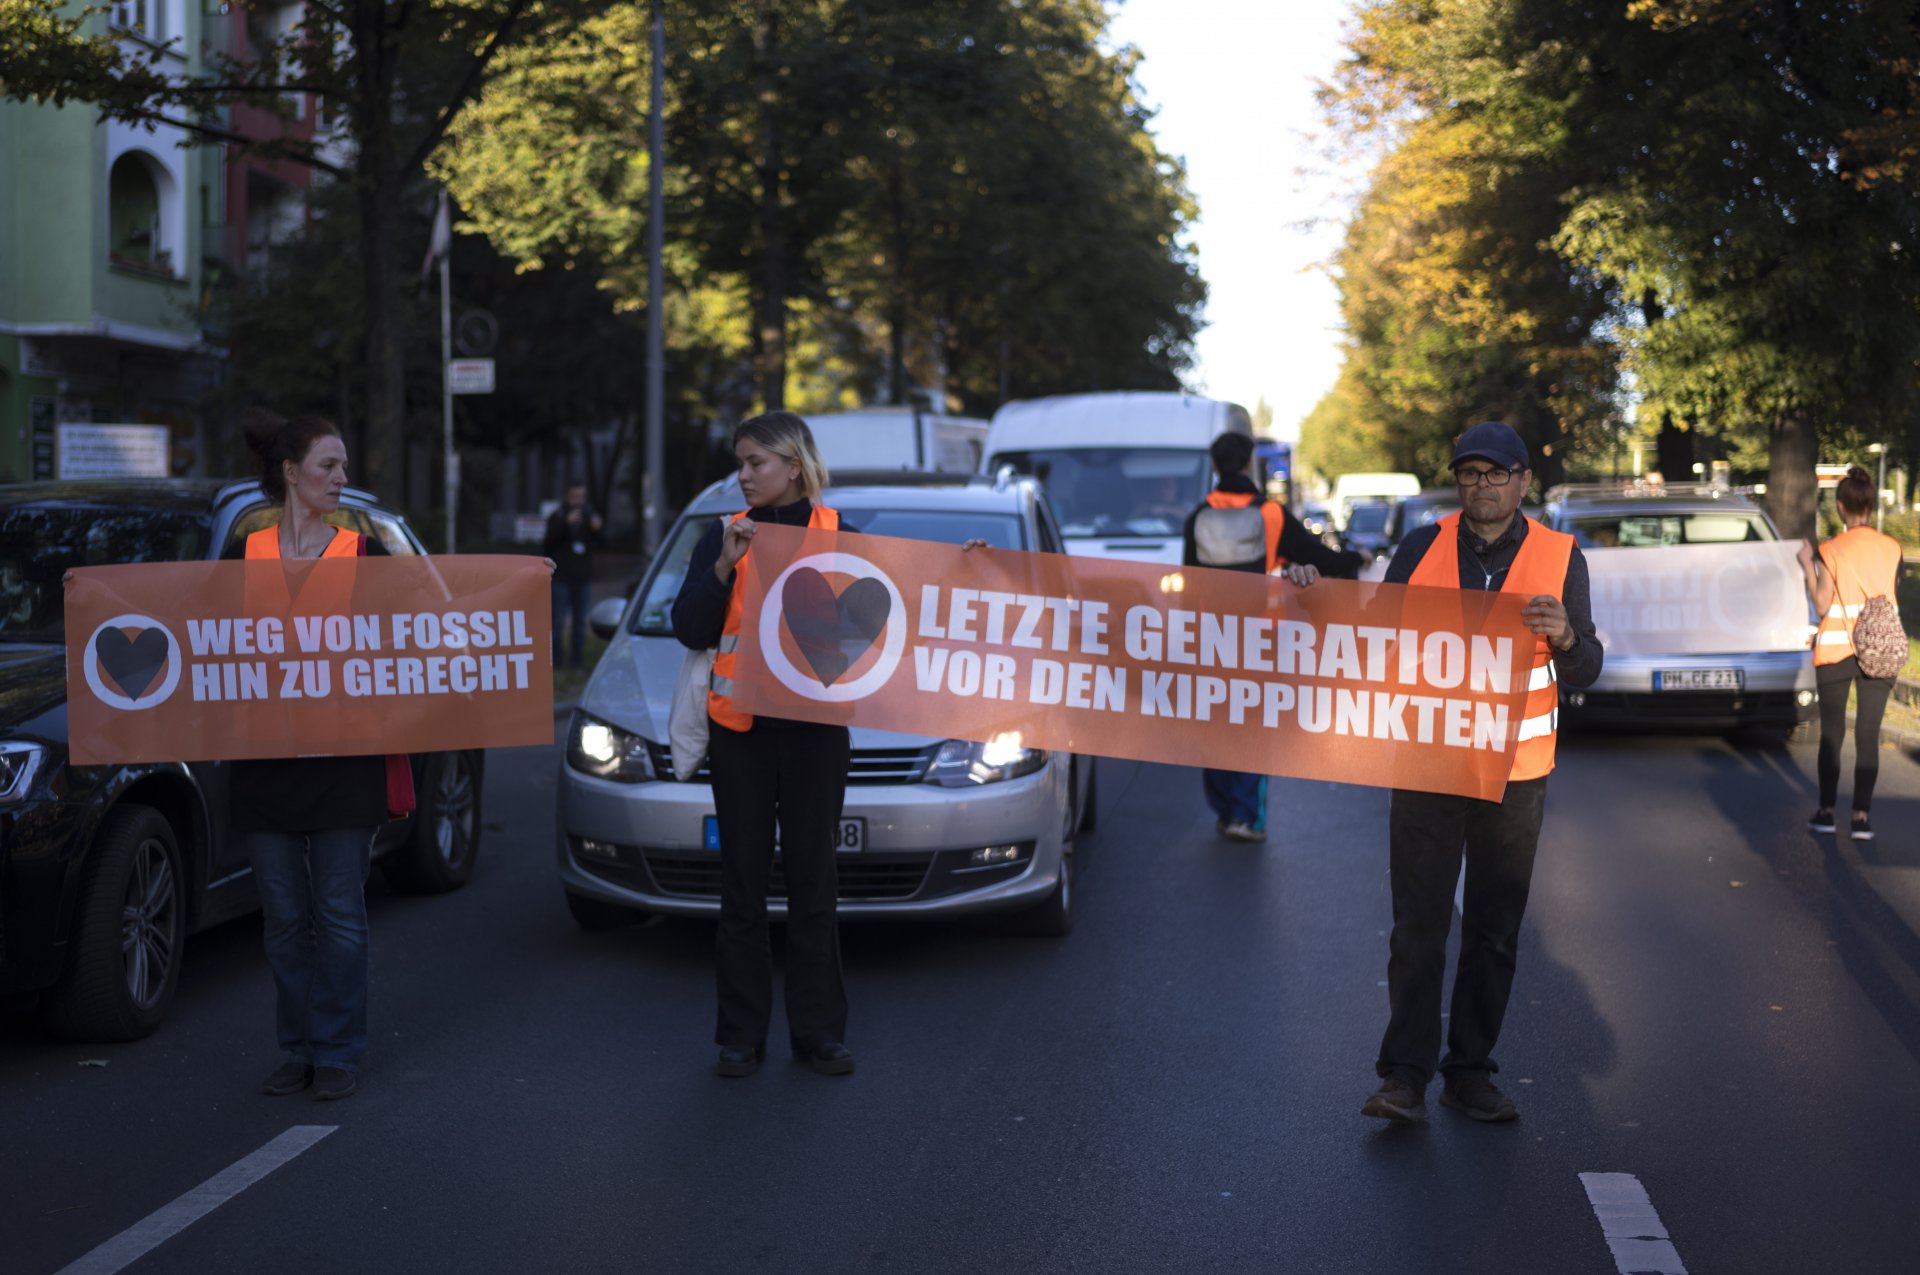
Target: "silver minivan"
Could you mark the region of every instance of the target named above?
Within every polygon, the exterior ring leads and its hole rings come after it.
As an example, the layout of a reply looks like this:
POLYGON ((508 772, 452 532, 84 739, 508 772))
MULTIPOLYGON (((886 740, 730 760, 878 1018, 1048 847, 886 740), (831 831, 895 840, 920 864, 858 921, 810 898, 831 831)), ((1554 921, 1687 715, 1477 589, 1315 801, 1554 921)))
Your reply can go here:
MULTIPOLYGON (((1701 731, 1756 727, 1790 730, 1812 719, 1817 710, 1814 672, 1810 649, 1791 650, 1732 650, 1707 654, 1629 656, 1609 650, 1600 678, 1589 688, 1561 690, 1561 711, 1570 723, 1635 728, 1670 726, 1701 731)), ((1565 486, 1549 492, 1544 517, 1546 525, 1573 535, 1582 548, 1640 548, 1778 541, 1779 535, 1765 512, 1743 494, 1704 486, 1652 491, 1628 485, 1565 486)))
MULTIPOLYGON (((1074 836, 1093 825, 1093 758, 854 728, 845 806, 839 832, 839 910, 843 917, 913 918, 1002 913, 1018 928, 1063 935, 1072 925, 1074 836)), ((718 916, 720 867, 713 794, 704 769, 687 783, 673 779, 667 728, 671 698, 684 650, 671 634, 671 610, 694 546, 714 520, 746 508, 735 478, 709 487, 682 512, 632 598, 601 603, 593 622, 611 640, 572 716, 558 776, 559 873, 572 914, 587 929, 620 924, 636 912, 718 916)), ((847 529, 861 533, 955 544, 977 537, 998 548, 1061 553, 1062 541, 1044 497, 1029 479, 894 473, 844 476, 825 496, 847 529)), ((785 915, 783 875, 776 860, 768 908, 775 918, 785 915)))

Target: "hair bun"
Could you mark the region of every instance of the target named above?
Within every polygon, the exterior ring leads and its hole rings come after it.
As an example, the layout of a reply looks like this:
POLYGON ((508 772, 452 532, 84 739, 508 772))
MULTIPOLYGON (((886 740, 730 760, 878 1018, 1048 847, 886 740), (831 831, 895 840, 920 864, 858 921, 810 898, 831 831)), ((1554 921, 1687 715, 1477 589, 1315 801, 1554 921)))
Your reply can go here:
POLYGON ((1857 464, 1849 467, 1845 478, 1865 483, 1873 483, 1873 476, 1863 467, 1857 464))
POLYGON ((267 408, 255 407, 248 410, 240 420, 239 427, 245 442, 251 451, 264 458, 270 450, 287 422, 287 418, 267 408))

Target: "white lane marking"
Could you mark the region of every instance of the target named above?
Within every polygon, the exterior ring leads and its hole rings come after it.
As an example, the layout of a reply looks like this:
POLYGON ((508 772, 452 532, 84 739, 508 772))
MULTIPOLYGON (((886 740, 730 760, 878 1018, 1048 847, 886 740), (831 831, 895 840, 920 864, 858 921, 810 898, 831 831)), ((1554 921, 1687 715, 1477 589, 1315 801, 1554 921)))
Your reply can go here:
POLYGON ((1621 1173, 1583 1173, 1579 1175, 1621 1275, 1686 1275, 1686 1269, 1645 1189, 1633 1175, 1621 1173))
POLYGON ((294 1126, 273 1140, 99 1246, 61 1270, 57 1275, 108 1275, 120 1271, 280 1167, 287 1164, 336 1130, 339 1126, 294 1126))

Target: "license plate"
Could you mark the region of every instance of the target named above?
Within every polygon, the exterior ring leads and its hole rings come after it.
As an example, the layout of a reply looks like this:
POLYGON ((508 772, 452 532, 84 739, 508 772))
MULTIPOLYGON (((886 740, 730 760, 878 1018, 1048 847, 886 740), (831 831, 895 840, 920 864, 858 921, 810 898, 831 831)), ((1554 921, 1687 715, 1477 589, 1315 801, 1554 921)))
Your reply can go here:
POLYGON ((1744 670, 1734 668, 1664 670, 1655 672, 1653 686, 1656 691, 1738 691, 1744 688, 1744 670))
MULTIPOLYGON (((856 854, 864 851, 867 837, 867 820, 863 817, 842 817, 837 823, 835 829, 835 848, 841 854, 856 854)), ((716 816, 709 814, 703 818, 703 847, 708 851, 717 852, 720 848, 719 830, 716 816)), ((779 852, 778 830, 776 825, 775 853, 779 852)))

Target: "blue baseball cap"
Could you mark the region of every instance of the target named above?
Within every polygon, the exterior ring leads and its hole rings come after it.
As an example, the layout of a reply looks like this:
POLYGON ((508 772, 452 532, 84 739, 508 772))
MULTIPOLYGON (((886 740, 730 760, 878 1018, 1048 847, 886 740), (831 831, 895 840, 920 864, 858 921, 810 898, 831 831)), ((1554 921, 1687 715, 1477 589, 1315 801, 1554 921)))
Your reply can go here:
POLYGON ((1457 438, 1451 465, 1457 467, 1462 461, 1472 458, 1480 458, 1513 470, 1525 470, 1530 468, 1526 445, 1514 429, 1503 423, 1490 421, 1473 424, 1457 438))

